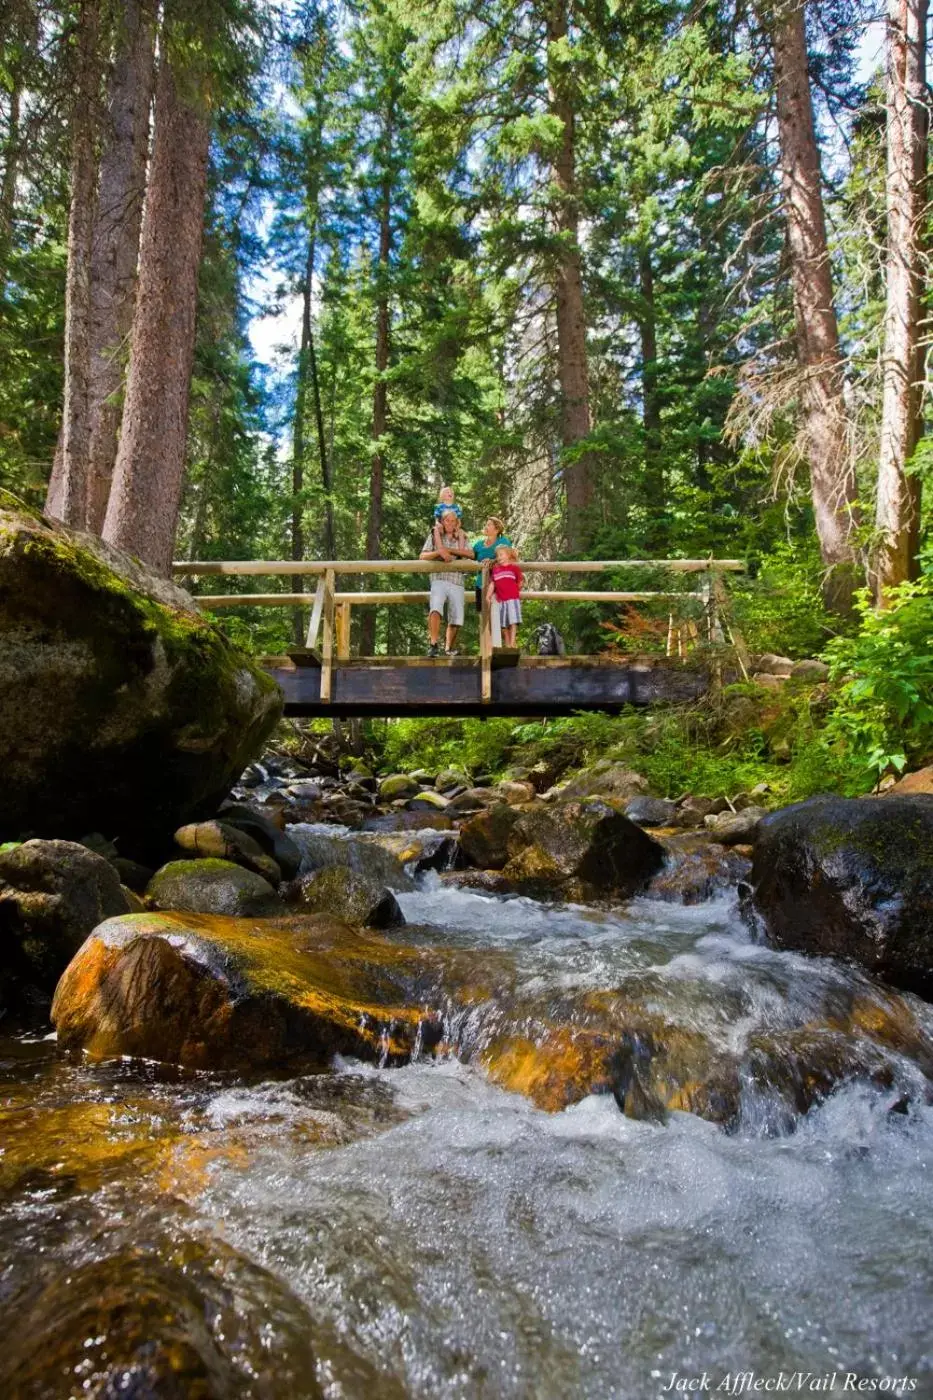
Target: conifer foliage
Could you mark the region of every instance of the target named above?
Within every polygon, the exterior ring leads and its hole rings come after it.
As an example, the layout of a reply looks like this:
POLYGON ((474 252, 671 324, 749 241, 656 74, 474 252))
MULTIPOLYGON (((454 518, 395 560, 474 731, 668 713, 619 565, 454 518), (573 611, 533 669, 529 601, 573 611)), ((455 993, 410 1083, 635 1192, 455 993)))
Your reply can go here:
MULTIPOLYGON (((638 557, 723 552, 773 560, 789 546, 833 610, 846 612, 855 587, 871 579, 880 602, 921 568, 925 536, 927 223, 926 0, 890 0, 884 74, 868 66, 870 11, 857 1, 762 0, 752 8, 669 0, 41 0, 9 0, 0 22, 0 482, 167 571, 178 554, 375 558, 418 551, 438 485, 452 481, 471 524, 495 509, 528 551, 638 557)), ((360 610, 366 647, 391 643, 360 610)))

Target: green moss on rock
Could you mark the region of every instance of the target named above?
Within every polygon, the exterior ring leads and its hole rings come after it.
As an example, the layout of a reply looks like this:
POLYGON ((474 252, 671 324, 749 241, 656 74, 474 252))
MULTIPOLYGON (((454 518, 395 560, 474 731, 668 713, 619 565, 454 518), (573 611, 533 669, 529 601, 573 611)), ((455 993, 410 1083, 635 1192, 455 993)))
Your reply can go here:
POLYGON ((7 493, 0 492, 0 720, 6 748, 5 783, 0 796, 0 839, 30 834, 77 836, 92 828, 118 839, 124 855, 166 843, 175 827, 211 814, 272 729, 282 709, 277 686, 198 612, 189 594, 93 536, 76 533, 34 514, 7 493))

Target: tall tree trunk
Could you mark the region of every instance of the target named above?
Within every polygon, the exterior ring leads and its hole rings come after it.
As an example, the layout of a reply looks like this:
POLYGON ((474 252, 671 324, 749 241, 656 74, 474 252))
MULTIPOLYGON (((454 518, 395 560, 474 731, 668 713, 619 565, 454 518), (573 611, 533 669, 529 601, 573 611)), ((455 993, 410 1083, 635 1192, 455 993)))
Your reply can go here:
POLYGON ((71 126, 71 165, 65 313, 65 374, 61 450, 60 501, 48 501, 46 506, 68 524, 81 529, 87 522, 90 442, 91 265, 97 177, 97 143, 101 77, 100 40, 101 17, 99 0, 83 0, 78 12, 75 87, 71 126))
MULTIPOLYGON (((391 111, 386 120, 384 136, 385 140, 386 162, 380 188, 379 213, 379 250, 376 274, 377 293, 375 363, 376 377, 374 387, 371 437, 374 444, 370 473, 370 495, 366 539, 366 559, 376 559, 380 555, 385 471, 386 463, 383 442, 388 426, 388 392, 386 378, 390 356, 389 262, 392 248, 391 210, 392 180, 390 161, 393 130, 393 117, 391 111)), ((375 612, 368 608, 362 618, 360 634, 360 651, 362 655, 372 655, 375 645, 375 612)))
POLYGON ((332 473, 326 438, 318 369, 314 338, 312 329, 309 341, 309 369, 314 408, 320 472, 324 497, 324 546, 325 554, 328 559, 336 558, 336 539, 334 513, 332 473))
POLYGON ((808 451, 813 509, 825 573, 824 598, 829 606, 844 610, 850 605, 855 572, 856 482, 848 438, 848 421, 844 398, 844 373, 833 294, 807 56, 804 0, 782 0, 774 17, 774 61, 782 183, 794 294, 797 355, 803 379, 802 403, 808 451))
POLYGON ((887 292, 884 356, 884 383, 876 519, 879 542, 873 570, 877 602, 881 603, 891 588, 915 575, 920 511, 920 478, 907 475, 906 467, 922 433, 923 346, 921 333, 923 278, 922 256, 923 224, 926 213, 927 120, 925 63, 927 0, 890 0, 888 18, 887 160, 887 292))
MULTIPOLYGON (((291 530, 291 558, 296 561, 303 560, 305 555, 304 517, 304 462, 306 449, 305 410, 308 388, 309 351, 312 341, 311 307, 315 248, 315 238, 313 230, 309 236, 304 279, 302 286, 302 316, 297 378, 295 412, 293 426, 291 530)), ((303 638, 303 619, 300 609, 293 613, 293 636, 297 646, 301 645, 303 638)), ((296 592, 304 592, 304 577, 296 576, 293 581, 296 592)))
POLYGON ((15 209, 15 200, 21 153, 20 134, 22 91, 20 66, 17 62, 12 68, 7 135, 3 150, 3 171, 0 180, 0 293, 6 285, 7 269, 12 243, 15 209))
POLYGON ((568 38, 567 0, 552 0, 547 9, 546 28, 548 51, 548 104, 550 113, 560 119, 562 130, 560 144, 552 163, 552 176, 555 189, 555 219, 559 245, 555 280, 559 383, 561 404, 561 435, 565 456, 563 467, 567 515, 567 542, 572 553, 577 553, 585 546, 587 529, 586 515, 593 501, 592 460, 587 452, 570 462, 565 458, 591 431, 586 334, 575 158, 575 116, 573 98, 562 54, 555 48, 568 38))
POLYGON ((148 0, 124 0, 103 133, 97 211, 92 259, 90 401, 91 425, 88 527, 98 533, 103 528, 118 442, 120 411, 118 399, 123 380, 123 350, 132 325, 149 136, 154 67, 155 24, 148 0))
POLYGON ((163 52, 156 88, 154 140, 142 230, 136 307, 134 316, 130 362, 119 445, 103 537, 169 575, 183 483, 190 387, 194 351, 198 272, 202 244, 210 130, 206 113, 182 95, 198 88, 196 76, 175 68, 177 61, 169 45, 163 52))
POLYGON ((648 516, 646 537, 651 550, 663 550, 666 545, 666 530, 664 518, 665 498, 661 428, 661 410, 659 384, 654 279, 650 250, 644 246, 639 252, 639 277, 641 300, 639 315, 642 369, 642 388, 645 472, 645 500, 648 516))

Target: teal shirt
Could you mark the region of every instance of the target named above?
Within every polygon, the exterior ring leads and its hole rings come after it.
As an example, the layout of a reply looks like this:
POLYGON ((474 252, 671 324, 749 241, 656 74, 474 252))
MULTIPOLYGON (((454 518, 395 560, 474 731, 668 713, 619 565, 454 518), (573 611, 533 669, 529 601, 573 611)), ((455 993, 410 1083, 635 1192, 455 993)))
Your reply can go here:
MULTIPOLYGON (((512 542, 509 537, 503 535, 498 537, 494 544, 490 545, 486 544, 484 537, 476 541, 473 546, 476 559, 482 561, 493 559, 497 548, 504 545, 511 547, 512 542)), ((482 587, 483 576, 480 572, 476 577, 475 584, 477 588, 482 587)))

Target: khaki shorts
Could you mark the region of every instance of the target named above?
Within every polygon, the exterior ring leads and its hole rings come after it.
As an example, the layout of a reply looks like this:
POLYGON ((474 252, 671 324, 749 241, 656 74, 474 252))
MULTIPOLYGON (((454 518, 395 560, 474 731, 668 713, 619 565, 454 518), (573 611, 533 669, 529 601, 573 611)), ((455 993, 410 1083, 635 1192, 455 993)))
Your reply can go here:
POLYGON ((464 621, 465 599, 464 585, 446 580, 433 578, 430 585, 429 612, 436 612, 443 615, 446 603, 448 626, 462 626, 464 621))

